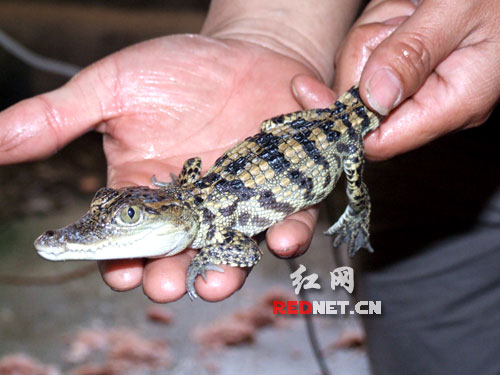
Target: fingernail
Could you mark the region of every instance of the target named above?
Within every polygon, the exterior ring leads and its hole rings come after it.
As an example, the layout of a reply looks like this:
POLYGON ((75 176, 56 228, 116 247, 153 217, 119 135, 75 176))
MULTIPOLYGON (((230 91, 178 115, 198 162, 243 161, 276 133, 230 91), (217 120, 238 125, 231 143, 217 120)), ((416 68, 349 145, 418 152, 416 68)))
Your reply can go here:
POLYGON ((290 247, 282 248, 278 250, 273 250, 274 255, 280 258, 285 259, 294 257, 298 255, 297 253, 299 249, 299 246, 292 246, 290 247))
POLYGON ((402 95, 402 86, 399 80, 392 70, 388 68, 381 68, 372 75, 372 77, 368 80, 367 91, 368 104, 380 114, 383 115, 387 115, 392 109, 398 105, 402 95))

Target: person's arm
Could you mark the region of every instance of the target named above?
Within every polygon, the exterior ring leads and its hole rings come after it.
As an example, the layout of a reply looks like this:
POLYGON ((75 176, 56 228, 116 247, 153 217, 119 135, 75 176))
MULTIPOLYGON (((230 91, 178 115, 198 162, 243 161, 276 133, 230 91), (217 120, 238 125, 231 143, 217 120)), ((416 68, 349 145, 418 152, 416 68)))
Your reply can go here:
POLYGON ((333 59, 337 50, 353 21, 362 1, 358 0, 346 1, 316 0, 305 2, 301 0, 278 0, 274 1, 260 0, 213 0, 207 17, 201 33, 219 39, 241 40, 256 44, 299 61, 306 66, 328 85, 332 83, 334 66, 333 59))

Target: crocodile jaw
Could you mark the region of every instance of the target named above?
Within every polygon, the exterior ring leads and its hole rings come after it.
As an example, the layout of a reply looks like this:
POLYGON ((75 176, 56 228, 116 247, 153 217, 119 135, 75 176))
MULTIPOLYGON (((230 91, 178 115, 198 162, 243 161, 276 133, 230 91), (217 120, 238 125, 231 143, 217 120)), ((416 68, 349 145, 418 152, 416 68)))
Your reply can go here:
POLYGON ((163 235, 156 235, 153 233, 144 234, 143 238, 128 242, 122 239, 114 241, 111 239, 106 239, 102 241, 91 244, 74 243, 70 242, 58 243, 47 243, 44 233, 35 241, 34 245, 39 255, 45 259, 53 261, 76 260, 95 260, 118 259, 126 259, 133 258, 170 256, 178 253, 183 250, 188 246, 191 239, 188 233, 181 231, 171 233, 167 236, 163 235))

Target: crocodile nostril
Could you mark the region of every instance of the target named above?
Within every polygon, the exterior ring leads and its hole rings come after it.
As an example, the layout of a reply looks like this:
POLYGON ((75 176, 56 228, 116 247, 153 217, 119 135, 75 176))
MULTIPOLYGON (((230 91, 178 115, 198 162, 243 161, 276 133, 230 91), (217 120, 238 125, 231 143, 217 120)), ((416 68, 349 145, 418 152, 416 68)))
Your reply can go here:
POLYGON ((46 231, 46 235, 49 237, 50 237, 54 236, 55 232, 51 230, 47 230, 49 231, 46 231))

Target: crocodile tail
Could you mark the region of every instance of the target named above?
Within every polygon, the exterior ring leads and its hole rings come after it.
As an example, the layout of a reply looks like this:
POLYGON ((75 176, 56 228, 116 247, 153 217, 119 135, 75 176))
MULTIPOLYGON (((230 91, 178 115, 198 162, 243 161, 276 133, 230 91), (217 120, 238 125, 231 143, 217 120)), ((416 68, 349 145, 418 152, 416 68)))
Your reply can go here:
POLYGON ((354 111, 358 117, 362 117, 362 132, 363 138, 368 133, 378 127, 383 118, 383 117, 370 110, 363 102, 360 97, 358 84, 356 84, 343 94, 339 96, 336 102, 328 108, 335 113, 341 113, 346 110, 354 111))

